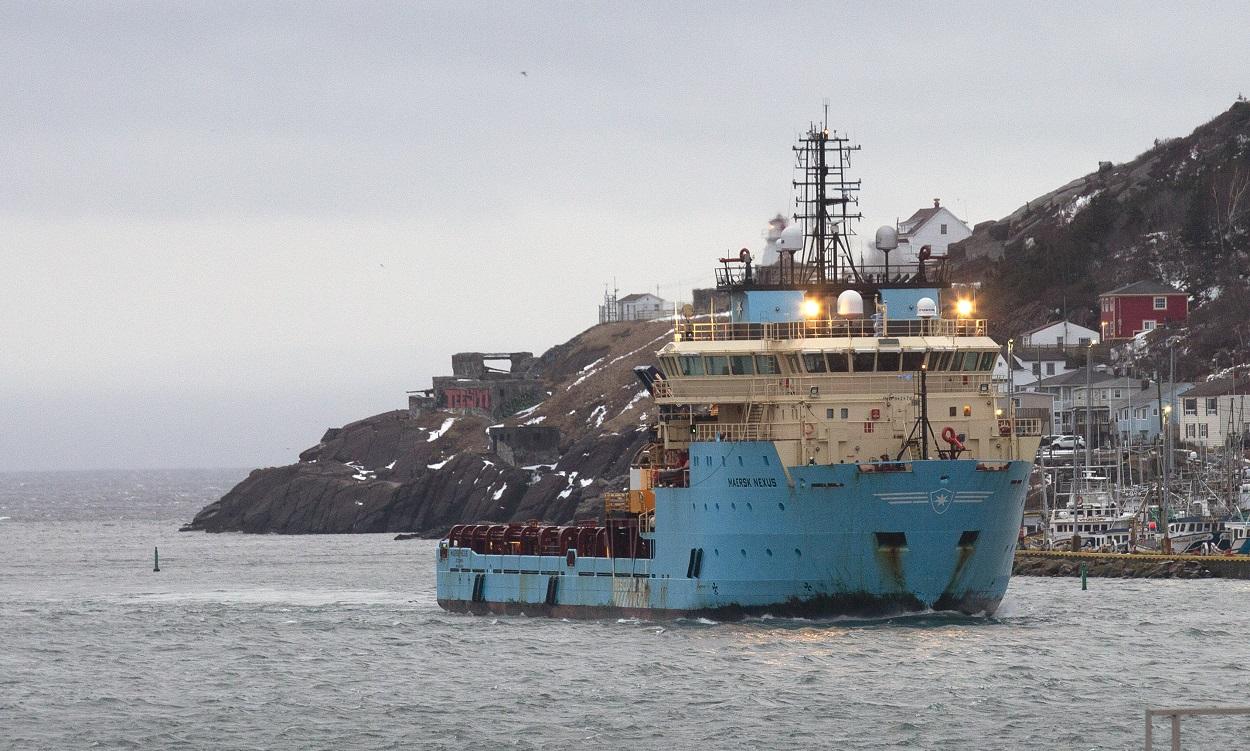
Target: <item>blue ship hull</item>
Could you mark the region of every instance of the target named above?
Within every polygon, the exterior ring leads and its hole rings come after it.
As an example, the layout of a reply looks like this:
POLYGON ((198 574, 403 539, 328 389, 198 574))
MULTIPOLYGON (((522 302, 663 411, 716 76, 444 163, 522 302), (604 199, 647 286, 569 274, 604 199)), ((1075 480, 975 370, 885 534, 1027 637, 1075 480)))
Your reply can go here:
POLYGON ((912 461, 901 465, 809 465, 783 469, 771 442, 692 443, 689 488, 656 488, 655 533, 643 535, 653 541, 654 558, 494 555, 459 547, 440 548, 437 569, 438 602, 447 610, 480 613, 518 613, 564 617, 623 617, 662 618, 701 616, 724 619, 764 613, 787 616, 877 615, 930 610, 993 614, 1007 589, 1031 465, 1027 462, 981 463, 975 460, 912 461))

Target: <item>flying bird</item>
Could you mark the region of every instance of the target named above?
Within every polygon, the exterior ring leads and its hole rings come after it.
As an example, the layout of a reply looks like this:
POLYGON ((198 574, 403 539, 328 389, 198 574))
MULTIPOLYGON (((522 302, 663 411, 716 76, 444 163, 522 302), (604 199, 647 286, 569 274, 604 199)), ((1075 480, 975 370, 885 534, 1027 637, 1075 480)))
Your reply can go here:
POLYGON ((521 75, 525 77, 528 77, 528 75, 527 71, 523 71, 525 70, 521 71, 521 75))

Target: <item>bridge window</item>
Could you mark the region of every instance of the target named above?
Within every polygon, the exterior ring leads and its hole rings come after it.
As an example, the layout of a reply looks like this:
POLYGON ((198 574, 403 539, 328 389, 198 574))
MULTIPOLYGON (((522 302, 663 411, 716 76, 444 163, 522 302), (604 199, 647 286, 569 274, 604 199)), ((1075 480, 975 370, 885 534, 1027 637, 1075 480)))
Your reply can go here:
POLYGON ((980 357, 980 370, 989 372, 993 370, 996 358, 995 353, 989 352, 983 352, 980 357))
POLYGON ((918 371, 923 367, 927 352, 904 352, 902 355, 902 370, 907 372, 918 371))
POLYGON ((802 354, 803 360, 806 371, 810 373, 822 373, 826 372, 826 363, 824 354, 817 352, 802 354))
POLYGON ((681 374, 685 376, 701 376, 705 374, 703 358, 697 356, 686 355, 677 357, 681 374))
POLYGON ((844 352, 831 352, 826 354, 829 368, 829 372, 839 373, 846 372, 850 372, 850 367, 848 354, 844 352))
POLYGON ((937 371, 944 371, 948 370, 953 353, 949 351, 942 351, 940 352, 935 352, 930 359, 930 370, 937 371))
POLYGON ((895 352, 879 351, 877 357, 877 370, 880 372, 897 372, 899 368, 900 356, 900 352, 895 352))
POLYGON ((728 357, 723 355, 705 356, 706 374, 711 376, 726 375, 730 375, 729 370, 728 357))
POLYGON ((772 375, 781 373, 776 356, 770 355, 757 355, 755 358, 756 372, 761 375, 772 375))
POLYGON ((870 351, 868 352, 855 352, 852 357, 854 372, 871 372, 875 370, 876 351, 870 351))
POLYGON ((734 375, 754 375, 753 358, 751 355, 730 355, 730 363, 731 373, 734 375))
POLYGON ((964 352, 963 366, 962 370, 966 372, 972 372, 977 370, 979 358, 979 353, 975 352, 964 352))

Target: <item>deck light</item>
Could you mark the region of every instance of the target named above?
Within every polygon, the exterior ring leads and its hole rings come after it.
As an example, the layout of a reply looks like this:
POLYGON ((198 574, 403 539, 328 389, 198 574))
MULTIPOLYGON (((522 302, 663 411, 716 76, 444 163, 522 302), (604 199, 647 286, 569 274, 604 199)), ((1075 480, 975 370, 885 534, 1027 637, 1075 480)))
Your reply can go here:
POLYGON ((821 306, 819 300, 812 298, 804 298, 801 308, 803 316, 807 318, 815 318, 819 316, 821 312, 821 306))
POLYGON ((957 315, 962 318, 969 317, 973 311, 973 302, 967 298, 961 298, 957 300, 955 308, 957 315))

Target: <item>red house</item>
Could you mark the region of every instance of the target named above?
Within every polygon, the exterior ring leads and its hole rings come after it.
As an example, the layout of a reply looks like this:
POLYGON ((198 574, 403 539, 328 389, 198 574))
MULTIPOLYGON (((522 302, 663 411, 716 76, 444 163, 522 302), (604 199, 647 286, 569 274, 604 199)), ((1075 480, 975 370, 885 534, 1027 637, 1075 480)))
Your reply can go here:
POLYGON ((1152 281, 1138 281, 1118 288, 1100 295, 1102 340, 1128 339, 1143 331, 1151 330, 1159 325, 1184 321, 1188 314, 1188 295, 1164 284, 1152 281))

